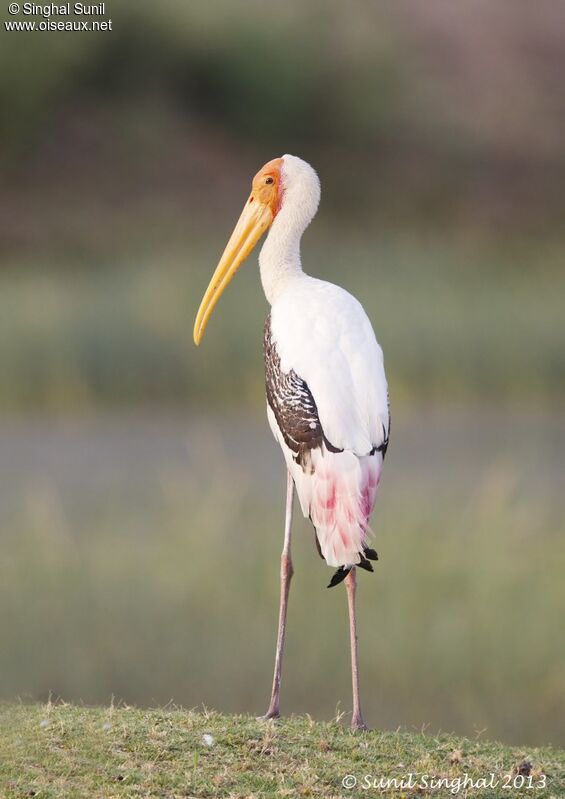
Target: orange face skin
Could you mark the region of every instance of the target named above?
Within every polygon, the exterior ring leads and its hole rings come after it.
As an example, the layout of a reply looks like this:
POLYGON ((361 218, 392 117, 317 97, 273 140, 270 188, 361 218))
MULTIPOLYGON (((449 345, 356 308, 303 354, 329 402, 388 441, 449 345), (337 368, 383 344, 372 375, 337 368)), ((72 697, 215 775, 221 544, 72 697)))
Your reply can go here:
POLYGON ((274 218, 280 209, 281 201, 281 178, 282 158, 275 158, 264 165, 254 177, 252 183, 252 191, 247 203, 251 203, 256 201, 268 206, 272 213, 274 218))

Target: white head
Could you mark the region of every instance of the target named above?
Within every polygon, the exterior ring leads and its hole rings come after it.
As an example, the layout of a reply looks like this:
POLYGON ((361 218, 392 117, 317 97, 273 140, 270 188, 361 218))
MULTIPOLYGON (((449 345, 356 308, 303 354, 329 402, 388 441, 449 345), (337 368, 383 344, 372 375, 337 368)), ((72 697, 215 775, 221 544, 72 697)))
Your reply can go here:
POLYGON ((278 224, 283 217, 287 225, 294 221, 294 227, 302 233, 315 216, 319 205, 321 192, 320 183, 317 173, 308 163, 296 156, 287 154, 282 157, 280 171, 281 178, 280 189, 280 208, 278 216, 278 224))
POLYGON ((275 283, 289 270, 300 270, 299 242, 303 232, 315 216, 320 200, 320 184, 317 174, 309 164, 296 156, 287 154, 266 163, 252 180, 252 190, 203 298, 195 321, 194 332, 195 343, 199 344, 210 316, 220 296, 239 268, 267 229, 271 231, 261 251, 260 260, 263 278, 264 264, 275 283))

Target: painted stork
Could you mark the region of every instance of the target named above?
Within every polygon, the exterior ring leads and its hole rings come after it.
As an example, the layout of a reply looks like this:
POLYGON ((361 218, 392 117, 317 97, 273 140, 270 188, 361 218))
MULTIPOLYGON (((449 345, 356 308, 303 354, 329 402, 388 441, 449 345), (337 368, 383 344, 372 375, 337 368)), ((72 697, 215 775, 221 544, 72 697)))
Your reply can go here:
POLYGON ((353 698, 352 729, 366 729, 360 708, 355 600, 357 567, 373 571, 371 561, 378 557, 369 544, 369 518, 373 508, 389 437, 388 394, 381 349, 361 304, 344 289, 303 273, 299 246, 303 232, 315 216, 320 198, 320 183, 314 168, 296 156, 286 155, 268 162, 253 178, 252 191, 201 302, 194 325, 194 341, 198 345, 219 297, 266 230, 271 228, 259 255, 261 282, 271 310, 264 327, 264 354, 266 378, 267 414, 270 427, 284 454, 288 474, 284 542, 281 559, 281 593, 274 676, 270 705, 264 718, 277 718, 280 714, 279 698, 289 590, 293 569, 291 554, 291 530, 294 487, 298 494, 302 511, 313 523, 318 552, 328 565, 336 568, 328 588, 345 580, 349 613, 353 698))

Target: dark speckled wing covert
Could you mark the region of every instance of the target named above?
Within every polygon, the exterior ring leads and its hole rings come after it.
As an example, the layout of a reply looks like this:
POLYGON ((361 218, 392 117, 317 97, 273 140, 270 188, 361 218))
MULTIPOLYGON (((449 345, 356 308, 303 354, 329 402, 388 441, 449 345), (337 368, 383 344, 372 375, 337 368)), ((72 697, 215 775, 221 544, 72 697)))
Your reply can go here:
POLYGON ((264 353, 267 401, 275 416, 279 428, 287 445, 294 454, 294 458, 306 471, 310 466, 309 452, 324 445, 330 452, 342 452, 326 439, 321 425, 315 400, 307 384, 292 370, 286 373, 281 370, 280 359, 271 336, 270 314, 265 321, 264 332, 264 353))

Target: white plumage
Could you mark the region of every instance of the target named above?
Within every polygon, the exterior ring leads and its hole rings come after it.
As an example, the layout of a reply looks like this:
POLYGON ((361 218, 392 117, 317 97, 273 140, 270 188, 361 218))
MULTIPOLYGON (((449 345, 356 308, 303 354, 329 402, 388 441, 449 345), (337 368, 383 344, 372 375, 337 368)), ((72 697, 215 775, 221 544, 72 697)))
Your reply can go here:
POLYGON ((368 518, 373 508, 383 461, 383 454, 377 451, 388 439, 389 421, 388 397, 382 352, 362 305, 350 294, 336 285, 310 277, 302 271, 299 252, 300 236, 316 212, 319 199, 319 184, 316 174, 308 164, 292 156, 284 155, 282 168, 283 202, 260 255, 261 274, 266 296, 271 302, 271 336, 285 374, 292 370, 307 384, 315 401, 324 435, 342 453, 331 452, 324 446, 312 452, 310 468, 305 469, 296 461, 279 428, 272 410, 267 409, 270 426, 283 451, 287 466, 294 479, 304 515, 311 517, 316 529, 322 553, 330 566, 347 566, 358 563, 367 539, 368 518))
POLYGON ((290 282, 273 304, 271 310, 271 329, 284 372, 293 369, 308 385, 317 405, 321 423, 326 436, 336 447, 350 450, 361 457, 383 443, 388 426, 388 399, 382 352, 369 321, 360 303, 344 289, 330 283, 310 277, 303 273, 290 282))

